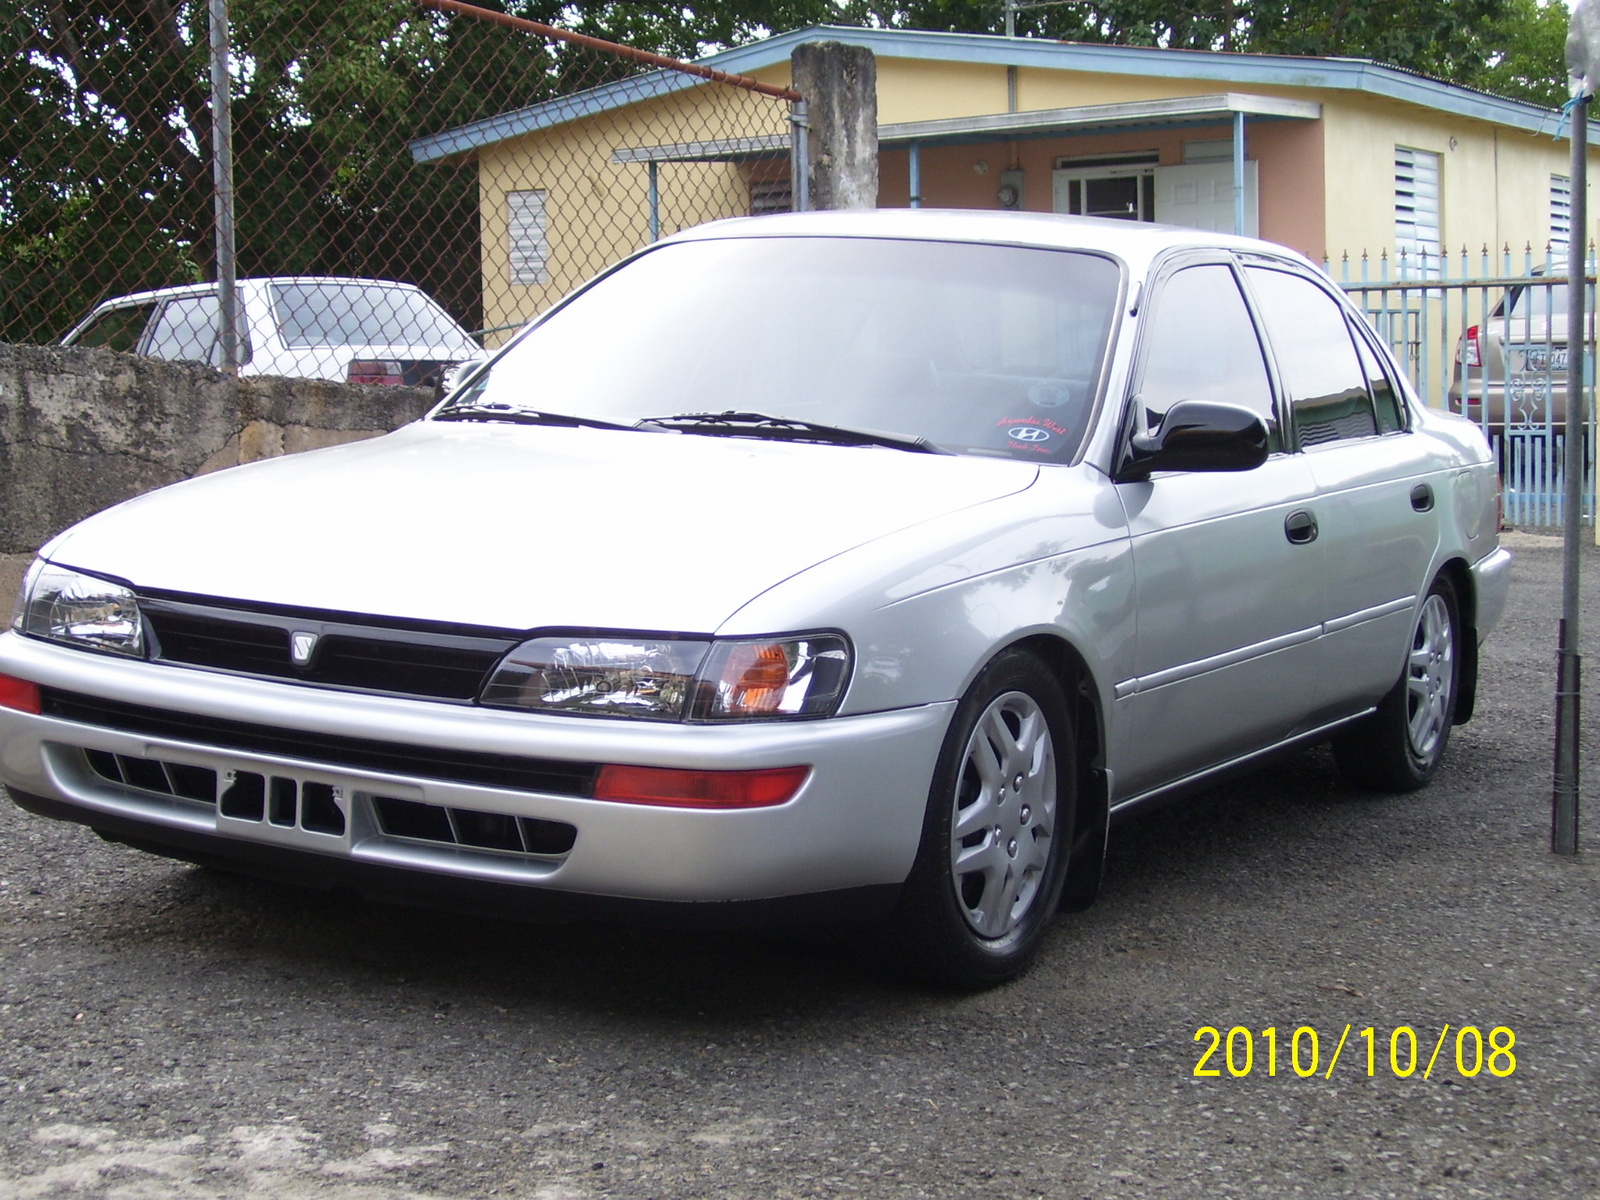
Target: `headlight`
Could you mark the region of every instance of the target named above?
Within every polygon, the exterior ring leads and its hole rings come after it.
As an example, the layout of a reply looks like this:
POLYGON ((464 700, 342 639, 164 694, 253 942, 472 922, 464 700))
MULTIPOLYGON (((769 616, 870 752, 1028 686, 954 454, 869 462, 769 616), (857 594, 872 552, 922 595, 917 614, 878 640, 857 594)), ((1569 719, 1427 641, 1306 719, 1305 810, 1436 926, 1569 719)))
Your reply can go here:
POLYGON ((849 679, 850 655, 846 639, 836 634, 816 634, 783 639, 720 640, 544 637, 525 642, 504 658, 479 697, 484 705, 552 712, 580 713, 662 720, 723 721, 830 715, 837 708, 849 679))
POLYGON ((703 640, 586 639, 545 637, 523 643, 503 659, 480 696, 483 704, 543 711, 593 713, 653 719, 680 719, 688 702, 697 671, 711 643, 703 640))
POLYGON ((30 572, 21 601, 21 633, 79 647, 135 657, 144 657, 143 628, 136 597, 127 587, 41 561, 30 572))

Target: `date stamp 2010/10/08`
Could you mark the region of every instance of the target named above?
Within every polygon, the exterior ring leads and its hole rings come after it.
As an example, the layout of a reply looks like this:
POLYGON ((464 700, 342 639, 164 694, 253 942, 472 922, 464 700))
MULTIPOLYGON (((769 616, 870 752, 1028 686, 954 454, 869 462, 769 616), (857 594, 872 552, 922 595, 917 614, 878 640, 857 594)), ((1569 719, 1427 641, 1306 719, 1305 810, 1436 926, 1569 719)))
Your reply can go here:
MULTIPOLYGON (((1384 1066, 1397 1077, 1406 1078, 1420 1073, 1422 1079, 1430 1079, 1454 1031, 1453 1063, 1447 1054, 1443 1067, 1470 1079, 1485 1071, 1496 1077, 1508 1077, 1516 1071, 1515 1034, 1508 1026, 1495 1026, 1485 1035, 1477 1025, 1455 1027, 1445 1024, 1424 1064, 1425 1045, 1413 1027, 1395 1026, 1386 1037, 1374 1026, 1356 1032, 1357 1042, 1365 1041, 1365 1075, 1375 1077, 1384 1066)), ((1193 1040, 1203 1045, 1193 1076, 1219 1078, 1224 1074, 1243 1078, 1264 1067, 1267 1076, 1278 1076, 1280 1062, 1301 1078, 1332 1078, 1354 1027, 1347 1023, 1323 1066, 1323 1040, 1313 1026, 1300 1025, 1281 1040, 1276 1025, 1256 1031, 1237 1025, 1224 1032, 1214 1026, 1201 1026, 1193 1040)), ((1349 1066, 1359 1070, 1359 1044, 1349 1066)))

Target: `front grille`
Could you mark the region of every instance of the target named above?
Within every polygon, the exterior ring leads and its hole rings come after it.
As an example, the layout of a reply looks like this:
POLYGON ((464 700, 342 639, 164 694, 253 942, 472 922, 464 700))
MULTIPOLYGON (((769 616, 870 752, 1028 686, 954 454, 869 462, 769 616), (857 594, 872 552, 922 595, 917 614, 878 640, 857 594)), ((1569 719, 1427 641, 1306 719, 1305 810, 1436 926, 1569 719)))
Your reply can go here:
POLYGON ((431 699, 470 701, 477 697, 488 674, 502 657, 522 640, 520 634, 383 624, 321 614, 244 610, 171 598, 140 597, 140 606, 151 631, 156 661, 277 679, 290 679, 316 685, 431 699), (290 651, 295 634, 311 634, 317 640, 308 662, 296 665, 290 651))
POLYGON ((52 689, 40 689, 43 715, 88 725, 208 746, 310 760, 332 766, 524 791, 584 797, 592 796, 598 764, 416 746, 307 731, 302 731, 157 709, 52 689))

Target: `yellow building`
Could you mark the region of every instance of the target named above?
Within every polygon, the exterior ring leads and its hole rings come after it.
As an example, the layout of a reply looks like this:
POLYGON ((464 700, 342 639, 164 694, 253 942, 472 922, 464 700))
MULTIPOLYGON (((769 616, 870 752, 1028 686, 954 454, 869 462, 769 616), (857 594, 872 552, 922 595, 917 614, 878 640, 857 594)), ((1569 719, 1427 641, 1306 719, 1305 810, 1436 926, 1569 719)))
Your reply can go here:
MULTIPOLYGON (((876 57, 881 206, 988 207, 1087 213, 1251 233, 1292 247, 1315 259, 1479 253, 1485 248, 1563 252, 1568 236, 1570 149, 1557 112, 1364 61, 1078 44, 976 35, 816 26, 713 56, 704 65, 786 87, 790 81, 790 54, 803 41, 833 40, 870 49, 876 57)), ((485 323, 491 328, 523 322, 594 273, 660 235, 706 220, 789 207, 790 107, 781 100, 671 72, 656 72, 422 138, 411 147, 416 161, 476 168, 479 181, 485 323)))

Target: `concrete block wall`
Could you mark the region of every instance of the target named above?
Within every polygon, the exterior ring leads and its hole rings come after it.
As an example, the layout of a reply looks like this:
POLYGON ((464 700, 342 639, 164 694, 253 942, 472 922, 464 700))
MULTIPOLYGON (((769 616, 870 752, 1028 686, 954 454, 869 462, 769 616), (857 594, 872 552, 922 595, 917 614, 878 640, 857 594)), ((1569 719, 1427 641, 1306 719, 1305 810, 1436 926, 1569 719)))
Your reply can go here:
POLYGON ((434 401, 431 389, 347 385, 331 382, 271 377, 232 378, 204 366, 143 358, 96 348, 0 345, 0 557, 0 609, 8 610, 16 578, 34 550, 56 533, 92 513, 166 484, 247 461, 375 436, 419 418, 434 401))

